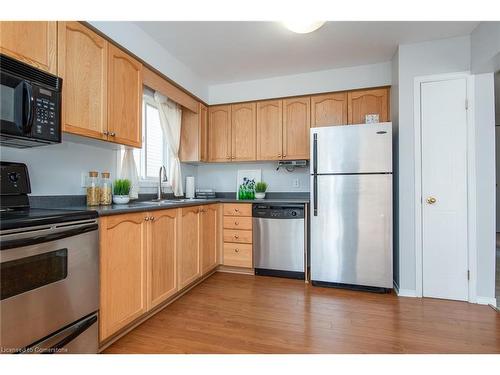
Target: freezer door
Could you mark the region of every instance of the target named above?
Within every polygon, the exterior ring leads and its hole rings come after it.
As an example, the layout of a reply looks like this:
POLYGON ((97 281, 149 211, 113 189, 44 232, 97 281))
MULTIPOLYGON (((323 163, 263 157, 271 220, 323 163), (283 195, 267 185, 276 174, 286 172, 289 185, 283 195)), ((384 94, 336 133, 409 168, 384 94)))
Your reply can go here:
POLYGON ((392 123, 379 123, 377 124, 347 125, 315 128, 311 128, 311 167, 311 174, 352 173, 373 173, 392 172, 392 123))
MULTIPOLYGON (((364 286, 393 288, 392 265, 392 174, 379 174, 377 175, 339 175, 317 176, 317 215, 311 215, 311 280, 316 281, 350 284, 364 286)), ((310 200, 314 200, 314 188, 310 200)))

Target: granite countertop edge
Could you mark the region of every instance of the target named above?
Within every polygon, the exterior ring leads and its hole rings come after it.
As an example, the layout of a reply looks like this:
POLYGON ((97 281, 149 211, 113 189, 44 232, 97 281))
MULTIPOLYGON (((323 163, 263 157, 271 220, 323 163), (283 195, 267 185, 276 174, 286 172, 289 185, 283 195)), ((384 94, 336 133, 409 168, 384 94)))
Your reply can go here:
POLYGON ((86 211, 96 211, 99 217, 130 213, 145 212, 178 208, 211 204, 220 203, 245 203, 250 204, 254 203, 271 204, 307 204, 310 202, 309 198, 303 197, 283 197, 249 200, 239 200, 231 198, 227 197, 218 197, 210 199, 177 202, 166 204, 148 204, 144 202, 150 199, 140 199, 131 203, 122 205, 98 206, 86 206, 79 196, 76 204, 74 200, 51 201, 49 205, 47 201, 33 201, 32 207, 43 208, 55 208, 71 210, 86 211))

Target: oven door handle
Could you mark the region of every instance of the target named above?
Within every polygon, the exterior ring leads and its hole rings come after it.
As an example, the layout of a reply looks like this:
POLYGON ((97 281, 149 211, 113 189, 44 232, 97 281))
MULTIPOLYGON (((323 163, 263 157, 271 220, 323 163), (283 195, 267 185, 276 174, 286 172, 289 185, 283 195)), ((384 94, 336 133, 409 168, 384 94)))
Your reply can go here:
POLYGON ((54 232, 50 233, 46 233, 37 236, 36 233, 18 233, 22 238, 17 238, 4 240, 0 240, 0 250, 5 250, 33 245, 57 240, 90 232, 98 229, 98 224, 94 224, 84 225, 72 228, 67 229, 59 232, 57 227, 54 232))
POLYGON ((97 314, 94 314, 89 317, 79 322, 68 328, 64 329, 47 339, 31 346, 20 352, 22 353, 45 354, 57 354, 58 352, 72 341, 82 334, 94 324, 98 322, 97 314))

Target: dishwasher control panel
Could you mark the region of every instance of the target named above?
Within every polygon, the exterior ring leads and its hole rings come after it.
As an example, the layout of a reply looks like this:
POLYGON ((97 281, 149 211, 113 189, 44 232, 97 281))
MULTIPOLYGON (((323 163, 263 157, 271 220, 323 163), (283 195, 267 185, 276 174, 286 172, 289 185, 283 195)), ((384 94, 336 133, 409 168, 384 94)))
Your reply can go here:
POLYGON ((287 205, 281 204, 277 205, 267 204, 262 204, 253 204, 253 212, 252 216, 254 217, 274 219, 304 219, 304 205, 287 205))

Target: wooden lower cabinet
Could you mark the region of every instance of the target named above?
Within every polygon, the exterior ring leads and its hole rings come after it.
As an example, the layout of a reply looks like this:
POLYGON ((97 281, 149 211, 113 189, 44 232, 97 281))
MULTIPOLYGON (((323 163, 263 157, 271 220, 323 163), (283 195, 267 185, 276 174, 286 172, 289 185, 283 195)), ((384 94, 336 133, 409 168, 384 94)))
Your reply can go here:
POLYGON ((128 214, 104 217, 100 219, 100 340, 103 341, 139 317, 147 311, 147 228, 146 213, 128 214))
POLYGON ((197 206, 193 207, 181 208, 181 231, 179 248, 178 267, 178 277, 179 287, 182 288, 190 284, 201 276, 200 247, 200 207, 197 206))
POLYGON ((140 318, 148 312, 173 297, 183 289, 214 269, 220 262, 222 219, 221 204, 212 204, 199 206, 108 216, 100 218, 100 342, 106 341, 140 318))
POLYGON ((148 228, 148 282, 149 286, 148 301, 148 308, 153 308, 164 301, 177 292, 177 257, 179 212, 181 211, 177 209, 151 212, 150 221, 148 228))
POLYGON ((201 228, 200 226, 201 233, 200 237, 201 257, 201 271, 204 275, 218 265, 219 251, 220 217, 220 211, 218 203, 217 204, 202 206, 201 209, 201 228))
POLYGON ((253 249, 252 204, 244 203, 226 203, 223 209, 224 214, 223 223, 223 260, 222 264, 225 266, 244 268, 248 269, 253 267, 253 249))

